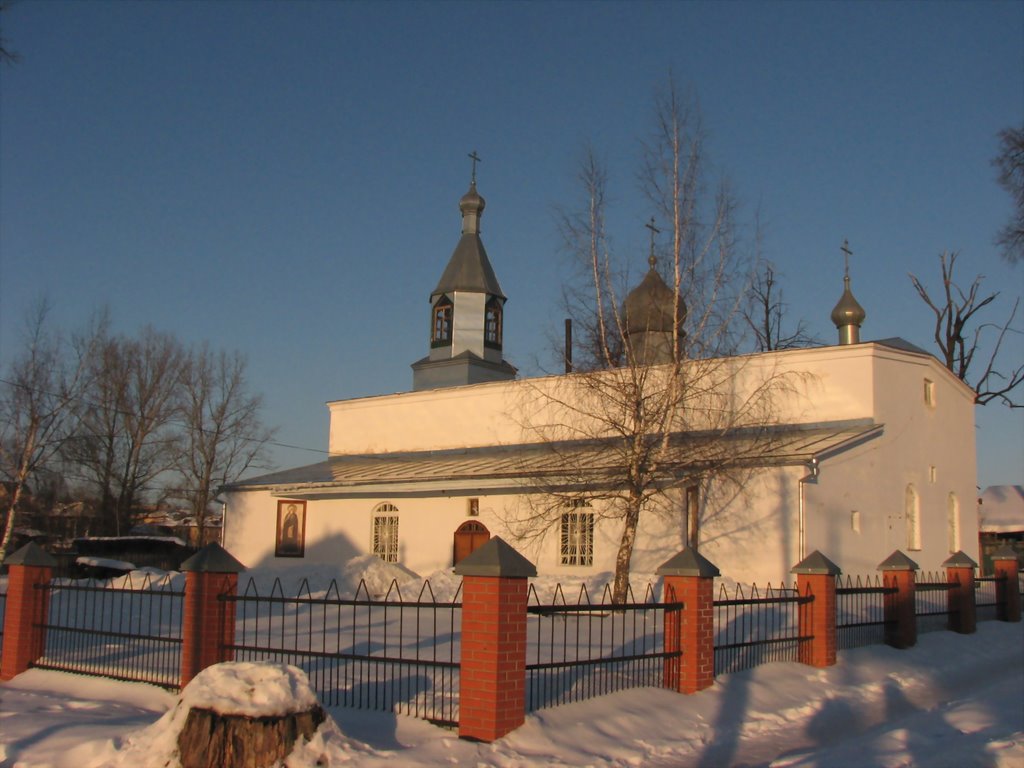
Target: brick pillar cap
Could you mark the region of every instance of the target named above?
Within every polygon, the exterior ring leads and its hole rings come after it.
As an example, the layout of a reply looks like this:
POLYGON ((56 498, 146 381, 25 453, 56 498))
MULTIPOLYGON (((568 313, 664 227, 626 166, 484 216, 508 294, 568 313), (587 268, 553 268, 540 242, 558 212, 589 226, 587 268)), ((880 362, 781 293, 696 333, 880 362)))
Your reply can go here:
POLYGON ((799 575, 822 575, 837 576, 841 574, 841 569, 818 550, 816 550, 791 569, 791 573, 799 575))
POLYGON ((15 552, 7 556, 4 561, 5 565, 17 565, 33 567, 55 567, 57 563, 56 559, 33 542, 29 542, 15 552))
POLYGON ((218 543, 211 543, 184 561, 181 565, 181 571, 217 573, 239 573, 246 570, 245 566, 236 559, 218 543))
POLYGON ((974 561, 961 550, 953 554, 942 563, 942 567, 947 568, 975 568, 978 564, 974 561))
POLYGON ((535 565, 528 560, 500 537, 495 536, 457 564, 454 569, 454 574, 466 576, 481 576, 511 578, 523 578, 534 577, 538 574, 535 565))
POLYGON ((1017 556, 1015 550, 1008 545, 1003 545, 991 553, 990 557, 993 561, 1000 560, 1016 560, 1017 556))
POLYGON ((890 556, 877 566, 877 570, 885 571, 906 570, 911 570, 915 571, 919 569, 919 565, 899 550, 895 550, 890 556))
POLYGON ((660 576, 694 576, 706 578, 712 578, 720 576, 720 569, 692 548, 685 548, 660 566, 655 573, 660 576))

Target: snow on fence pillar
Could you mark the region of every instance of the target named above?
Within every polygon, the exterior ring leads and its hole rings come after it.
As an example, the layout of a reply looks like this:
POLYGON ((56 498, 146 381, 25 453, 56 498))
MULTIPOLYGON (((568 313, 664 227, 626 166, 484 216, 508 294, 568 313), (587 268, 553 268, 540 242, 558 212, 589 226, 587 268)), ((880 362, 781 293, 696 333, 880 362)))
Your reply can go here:
POLYGON ((458 563, 453 572, 463 576, 459 712, 459 738, 490 742, 498 739, 522 725, 525 719, 525 684, 527 600, 528 578, 536 575, 536 567, 499 537, 494 537, 458 563))
POLYGON ((817 667, 833 666, 836 662, 836 577, 841 574, 840 568, 820 552, 816 550, 790 570, 797 575, 797 590, 800 597, 810 596, 811 600, 799 605, 799 636, 809 639, 800 642, 798 656, 801 663, 817 667))
POLYGON ((238 573, 245 570, 244 566, 216 542, 203 548, 182 563, 181 568, 186 574, 182 636, 183 643, 181 661, 180 686, 184 687, 203 669, 217 663, 233 660, 233 653, 223 647, 234 642, 235 630, 235 603, 218 600, 218 595, 237 592, 238 573))
POLYGON ((4 623, 3 651, 0 660, 0 681, 6 681, 27 670, 31 664, 43 655, 45 648, 45 631, 41 625, 46 622, 48 611, 48 591, 36 587, 50 583, 56 560, 34 543, 30 542, 6 558, 5 562, 9 567, 8 583, 4 623))
POLYGON ((964 634, 974 633, 976 629, 975 569, 977 565, 971 558, 960 550, 947 559, 943 564, 947 574, 947 581, 951 586, 947 593, 948 619, 947 626, 949 630, 964 634))
POLYGON ((1014 550, 1008 546, 1003 546, 991 554, 996 582, 997 619, 1006 622, 1021 622, 1021 597, 1018 579, 1018 561, 1014 550))
POLYGON ((682 609, 666 610, 664 650, 667 654, 682 651, 682 656, 666 658, 664 668, 664 686, 682 693, 691 694, 711 687, 714 682, 714 619, 713 586, 714 578, 720 575, 719 569, 693 549, 687 548, 660 566, 655 573, 664 577, 664 602, 683 603, 682 609))
POLYGON ((884 587, 895 588, 896 593, 884 595, 885 642, 892 647, 903 649, 916 645, 917 634, 915 605, 917 564, 897 549, 877 567, 882 572, 884 587))

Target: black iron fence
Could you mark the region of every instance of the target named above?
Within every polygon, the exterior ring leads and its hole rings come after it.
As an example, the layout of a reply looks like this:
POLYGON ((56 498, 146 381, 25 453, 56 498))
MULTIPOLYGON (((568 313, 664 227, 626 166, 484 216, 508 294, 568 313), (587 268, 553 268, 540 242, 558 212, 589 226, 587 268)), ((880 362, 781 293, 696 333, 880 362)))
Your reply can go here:
POLYGON ((955 608, 951 610, 949 605, 948 592, 959 587, 959 580, 950 581, 942 575, 927 571, 915 584, 915 611, 918 634, 946 629, 958 612, 955 608))
POLYGON ((606 586, 598 603, 592 600, 585 586, 581 587, 574 604, 566 600, 562 587, 557 585, 549 602, 542 603, 533 585, 529 588, 527 614, 526 708, 528 712, 603 695, 614 691, 643 686, 662 687, 666 680, 666 666, 680 659, 681 651, 667 652, 664 645, 666 612, 678 611, 683 604, 674 602, 657 602, 651 585, 646 586, 643 601, 637 601, 630 587, 626 602, 612 604, 610 588, 606 586))
POLYGON ((879 575, 873 577, 837 578, 836 585, 836 641, 837 649, 847 649, 872 644, 884 643, 886 625, 884 600, 886 594, 894 594, 898 591, 896 587, 885 587, 879 575))
POLYGON ((280 581, 275 580, 269 594, 260 595, 255 581, 250 579, 241 595, 222 595, 220 599, 236 605, 236 643, 226 646, 237 660, 271 660, 303 668, 324 705, 390 711, 417 717, 440 725, 457 726, 461 619, 460 591, 448 602, 435 600, 429 581, 424 583, 415 600, 405 600, 397 583, 393 582, 384 598, 372 600, 365 583, 361 581, 353 599, 342 598, 334 581, 324 593, 313 594, 304 579, 295 596, 285 596, 280 581))
POLYGON ((773 661, 797 661, 800 643, 814 638, 810 635, 801 635, 799 629, 799 606, 811 602, 814 598, 810 594, 800 595, 795 587, 773 587, 769 584, 762 594, 755 584, 747 594, 741 585, 736 585, 732 598, 728 594, 725 585, 721 585, 718 598, 714 600, 715 650, 715 675, 735 672, 773 661))
POLYGON ((999 593, 1000 589, 1006 582, 1006 577, 978 577, 975 581, 975 596, 976 617, 977 621, 994 620, 998 618, 1000 608, 999 593))
POLYGON ((33 666, 44 668, 154 684, 175 689, 179 686, 181 664, 183 589, 166 576, 154 577, 147 574, 141 579, 127 576, 107 581, 58 579, 35 587, 46 592, 49 606, 47 620, 42 626, 45 631, 45 651, 33 666))

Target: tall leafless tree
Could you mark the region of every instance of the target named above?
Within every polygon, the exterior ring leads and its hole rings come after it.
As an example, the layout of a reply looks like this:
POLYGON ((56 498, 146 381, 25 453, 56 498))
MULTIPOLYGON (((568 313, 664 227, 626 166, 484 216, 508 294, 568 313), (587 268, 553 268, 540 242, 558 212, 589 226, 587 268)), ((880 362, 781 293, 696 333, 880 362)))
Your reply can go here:
POLYGON ((262 399, 248 391, 245 359, 238 353, 214 352, 205 344, 193 352, 182 369, 180 382, 181 412, 184 429, 184 444, 175 469, 181 479, 181 493, 188 502, 198 530, 201 544, 208 517, 209 505, 220 486, 238 479, 245 471, 265 461, 265 449, 273 433, 262 425, 260 414, 262 399))
MULTIPOLYGON (((727 355, 736 348, 748 268, 738 247, 734 222, 735 202, 726 182, 709 188, 704 151, 704 133, 695 99, 683 97, 672 80, 656 98, 653 135, 644 143, 640 187, 665 228, 667 245, 658 248, 653 225, 650 261, 668 292, 668 329, 660 329, 663 346, 656 365, 631 332, 623 305, 627 257, 614 255, 605 228, 608 175, 595 151, 587 149, 579 171, 583 200, 574 210, 560 212, 562 233, 575 264, 577 281, 566 288, 567 309, 583 333, 575 374, 526 386, 520 411, 524 428, 546 449, 547 460, 531 479, 530 508, 516 512, 512 532, 523 538, 540 537, 558 527, 567 509, 587 502, 595 515, 621 525, 612 597, 619 602, 626 600, 631 560, 641 518, 657 514, 680 516, 680 494, 696 483, 705 487, 724 478, 730 468, 753 462, 766 445, 761 427, 770 421, 774 393, 786 380, 773 374, 745 375, 743 359, 727 355)), ((693 518, 690 544, 696 546, 699 526, 693 518)))
POLYGON ((66 459, 77 466, 97 493, 100 511, 117 536, 127 532, 133 512, 160 475, 174 468, 182 445, 180 433, 175 427, 179 406, 177 395, 181 371, 185 362, 185 352, 179 341, 172 336, 146 327, 135 337, 106 337, 92 360, 91 386, 80 404, 78 434, 68 445, 66 459))
POLYGON ((1010 220, 997 236, 997 243, 1002 246, 1004 258, 1012 264, 1024 260, 1024 124, 1019 128, 1009 128, 1000 133, 1001 147, 1000 152, 993 162, 999 171, 998 182, 1010 193, 1013 203, 1013 208, 1010 220))
POLYGON ((74 432, 75 406, 88 384, 91 370, 87 360, 93 349, 95 334, 89 333, 82 338, 88 339, 84 345, 73 348, 48 326, 49 307, 45 301, 37 304, 27 316, 23 350, 11 363, 0 382, 0 472, 8 485, 2 537, 0 537, 0 562, 5 557, 15 526, 18 507, 28 483, 42 470, 51 466, 74 432))
POLYGON ((909 276, 919 296, 935 315, 934 339, 946 367, 975 391, 975 403, 983 406, 996 399, 1011 407, 1021 407, 1022 403, 1013 401, 1013 393, 1024 381, 1024 362, 1006 371, 997 368, 1003 343, 1008 333, 1016 333, 1012 327, 1021 299, 1016 299, 1007 320, 1002 324, 981 321, 980 313, 995 302, 1000 292, 981 296, 982 275, 976 276, 966 291, 957 284, 954 273, 959 254, 943 252, 939 257, 941 272, 942 292, 933 297, 922 282, 913 274, 909 276), (976 357, 983 348, 982 337, 986 334, 994 339, 987 357, 976 357))

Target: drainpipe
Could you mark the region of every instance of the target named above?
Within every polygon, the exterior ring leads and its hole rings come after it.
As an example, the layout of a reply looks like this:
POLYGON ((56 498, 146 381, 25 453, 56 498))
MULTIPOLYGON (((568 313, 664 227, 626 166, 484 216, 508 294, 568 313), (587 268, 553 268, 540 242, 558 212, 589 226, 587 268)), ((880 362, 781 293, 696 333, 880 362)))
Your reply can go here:
POLYGON ((815 482, 819 474, 819 464, 817 458, 813 458, 806 464, 809 471, 807 475, 800 479, 798 484, 799 488, 798 499, 799 508, 798 513, 798 562, 801 562, 807 556, 805 539, 806 527, 805 519, 806 517, 805 484, 808 482, 815 482))

